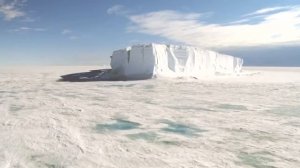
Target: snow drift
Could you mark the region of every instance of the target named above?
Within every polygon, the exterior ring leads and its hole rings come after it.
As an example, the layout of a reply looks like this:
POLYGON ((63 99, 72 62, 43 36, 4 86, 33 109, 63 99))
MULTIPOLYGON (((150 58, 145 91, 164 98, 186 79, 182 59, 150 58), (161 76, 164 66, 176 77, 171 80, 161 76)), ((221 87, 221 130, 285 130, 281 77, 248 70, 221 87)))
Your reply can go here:
POLYGON ((62 76, 62 79, 66 81, 86 81, 109 80, 139 80, 157 77, 182 77, 203 78, 207 76, 220 75, 227 75, 238 74, 242 68, 243 60, 239 58, 219 53, 190 46, 169 45, 157 44, 150 44, 146 45, 137 45, 114 51, 111 57, 111 69, 99 70, 83 73, 73 74, 62 76))

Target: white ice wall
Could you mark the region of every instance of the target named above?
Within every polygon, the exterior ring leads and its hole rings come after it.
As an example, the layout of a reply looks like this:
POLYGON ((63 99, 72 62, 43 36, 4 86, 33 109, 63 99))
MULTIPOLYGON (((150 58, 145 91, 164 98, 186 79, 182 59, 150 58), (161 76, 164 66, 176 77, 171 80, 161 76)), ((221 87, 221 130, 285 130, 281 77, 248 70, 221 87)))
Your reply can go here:
POLYGON ((243 60, 239 58, 227 55, 224 55, 213 51, 205 50, 199 48, 188 46, 165 45, 159 44, 151 44, 147 45, 137 45, 120 50, 114 51, 111 60, 111 64, 112 70, 122 76, 129 78, 137 78, 149 76, 152 77, 156 76, 179 77, 196 77, 196 78, 209 75, 224 74, 235 74, 241 71, 243 60))

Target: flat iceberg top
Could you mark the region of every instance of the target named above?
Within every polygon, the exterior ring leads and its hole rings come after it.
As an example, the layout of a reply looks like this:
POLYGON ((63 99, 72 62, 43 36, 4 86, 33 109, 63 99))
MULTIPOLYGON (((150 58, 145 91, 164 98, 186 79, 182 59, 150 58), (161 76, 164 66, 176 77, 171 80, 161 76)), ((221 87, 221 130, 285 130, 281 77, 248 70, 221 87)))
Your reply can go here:
POLYGON ((243 60, 240 58, 222 54, 213 51, 202 49, 197 47, 181 45, 173 45, 157 44, 151 43, 153 44, 141 44, 114 51, 111 60, 112 71, 122 77, 135 79, 144 78, 151 78, 160 76, 169 77, 190 77, 199 78, 204 76, 219 75, 230 75, 239 73, 242 68, 243 60))

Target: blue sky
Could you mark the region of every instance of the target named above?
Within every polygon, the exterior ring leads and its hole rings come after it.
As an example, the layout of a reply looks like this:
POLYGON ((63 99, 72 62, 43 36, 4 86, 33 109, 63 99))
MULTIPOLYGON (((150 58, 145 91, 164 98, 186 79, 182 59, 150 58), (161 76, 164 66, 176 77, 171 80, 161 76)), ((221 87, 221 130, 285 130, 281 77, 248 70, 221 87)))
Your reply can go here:
POLYGON ((139 43, 168 43, 193 45, 215 50, 242 57, 248 65, 300 66, 300 0, 294 0, 162 0, 68 0, 0 0, 0 65, 95 65, 108 64, 110 56, 113 50, 139 43))

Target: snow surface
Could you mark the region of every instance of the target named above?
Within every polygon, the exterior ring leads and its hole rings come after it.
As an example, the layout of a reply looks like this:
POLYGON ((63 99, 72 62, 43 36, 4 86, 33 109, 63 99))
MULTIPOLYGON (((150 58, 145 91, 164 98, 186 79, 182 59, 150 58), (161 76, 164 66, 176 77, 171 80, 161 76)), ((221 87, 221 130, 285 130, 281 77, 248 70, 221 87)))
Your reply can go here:
POLYGON ((166 168, 213 167, 282 167, 289 168, 300 167, 300 68, 244 68, 244 73, 239 76, 214 77, 202 79, 181 79, 163 78, 141 81, 97 82, 79 83, 57 82, 58 77, 63 74, 91 70, 99 67, 56 67, 6 68, 0 67, 0 164, 0 168, 18 167, 22 168, 35 167, 80 168, 84 167, 125 168, 140 167, 147 168, 162 167, 166 168))
POLYGON ((119 50, 113 52, 111 59, 111 65, 112 69, 115 73, 130 79, 145 79, 159 76, 170 77, 191 77, 200 78, 204 76, 219 75, 230 75, 240 73, 242 68, 243 60, 239 58, 211 51, 189 46, 164 45, 162 44, 150 44, 148 45, 136 45, 119 50))

